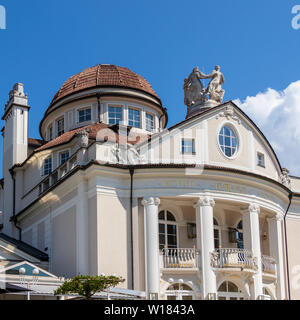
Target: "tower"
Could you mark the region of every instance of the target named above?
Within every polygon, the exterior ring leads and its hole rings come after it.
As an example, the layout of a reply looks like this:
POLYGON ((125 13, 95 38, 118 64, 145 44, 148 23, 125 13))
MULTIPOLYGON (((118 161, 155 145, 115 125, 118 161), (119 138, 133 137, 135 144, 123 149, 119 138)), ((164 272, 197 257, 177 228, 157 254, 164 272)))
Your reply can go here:
POLYGON ((9 100, 5 107, 4 116, 1 118, 6 122, 2 131, 3 139, 3 167, 4 189, 4 193, 5 197, 3 215, 4 233, 16 237, 14 223, 9 220, 15 213, 15 180, 10 170, 15 164, 23 162, 27 157, 28 147, 28 110, 29 110, 27 94, 24 93, 24 85, 18 82, 9 93, 9 100))

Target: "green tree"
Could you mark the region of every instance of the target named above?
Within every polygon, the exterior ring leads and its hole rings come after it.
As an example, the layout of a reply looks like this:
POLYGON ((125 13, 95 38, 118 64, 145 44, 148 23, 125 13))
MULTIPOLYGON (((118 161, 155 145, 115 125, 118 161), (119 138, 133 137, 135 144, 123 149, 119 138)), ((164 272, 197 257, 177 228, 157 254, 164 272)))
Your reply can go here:
POLYGON ((66 294, 77 294, 80 296, 84 297, 89 301, 95 293, 103 291, 108 288, 117 286, 120 283, 126 280, 121 277, 113 276, 94 276, 80 275, 64 282, 54 293, 55 295, 66 294))

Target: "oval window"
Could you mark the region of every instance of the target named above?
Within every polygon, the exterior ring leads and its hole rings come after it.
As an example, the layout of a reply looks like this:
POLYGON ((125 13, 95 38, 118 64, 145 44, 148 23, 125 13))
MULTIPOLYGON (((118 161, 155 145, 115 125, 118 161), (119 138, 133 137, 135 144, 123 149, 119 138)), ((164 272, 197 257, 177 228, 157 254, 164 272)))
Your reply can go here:
POLYGON ((220 130, 219 137, 219 144, 221 149, 225 156, 229 157, 233 157, 236 154, 238 146, 238 140, 236 135, 234 131, 229 126, 225 126, 220 130))

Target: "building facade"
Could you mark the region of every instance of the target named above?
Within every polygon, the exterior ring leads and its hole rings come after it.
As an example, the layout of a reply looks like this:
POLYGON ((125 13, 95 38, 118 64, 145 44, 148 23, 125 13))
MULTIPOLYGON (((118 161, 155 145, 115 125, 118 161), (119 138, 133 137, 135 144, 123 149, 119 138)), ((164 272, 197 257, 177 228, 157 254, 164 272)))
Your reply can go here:
POLYGON ((11 92, 3 114, 3 176, 0 187, 1 232, 7 236, 29 245, 48 256, 48 271, 60 277, 70 277, 80 274, 117 274, 127 279, 123 285, 127 289, 145 291, 149 299, 210 299, 231 300, 254 299, 300 299, 300 257, 297 248, 300 237, 300 178, 290 176, 287 169, 282 168, 272 147, 255 123, 237 106, 231 101, 219 103, 188 112, 186 119, 167 129, 168 115, 159 97, 144 78, 126 68, 102 64, 85 70, 67 80, 54 97, 39 125, 41 139, 28 138, 28 117, 30 108, 23 84, 17 83, 11 92))

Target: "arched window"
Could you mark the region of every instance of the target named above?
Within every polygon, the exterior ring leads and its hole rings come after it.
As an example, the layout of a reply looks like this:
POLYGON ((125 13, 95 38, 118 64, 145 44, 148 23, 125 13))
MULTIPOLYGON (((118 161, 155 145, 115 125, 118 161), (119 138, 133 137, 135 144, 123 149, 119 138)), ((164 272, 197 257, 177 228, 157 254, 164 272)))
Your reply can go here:
POLYGON ((244 248, 243 235, 243 223, 241 219, 240 221, 237 225, 237 246, 238 248, 242 249, 244 248))
POLYGON ((214 223, 214 243, 215 249, 216 249, 220 248, 221 240, 220 242, 221 236, 220 227, 217 220, 215 218, 213 219, 214 223))
POLYGON ((159 212, 159 248, 162 249, 166 247, 167 248, 177 248, 177 227, 176 220, 174 216, 171 212, 166 210, 163 210, 159 212))
POLYGON ((244 298, 244 296, 241 290, 233 283, 229 281, 224 281, 220 286, 218 290, 218 300, 243 300, 244 298))
POLYGON ((170 285, 166 291, 166 300, 193 300, 194 298, 194 293, 191 287, 183 283, 178 283, 170 285))

